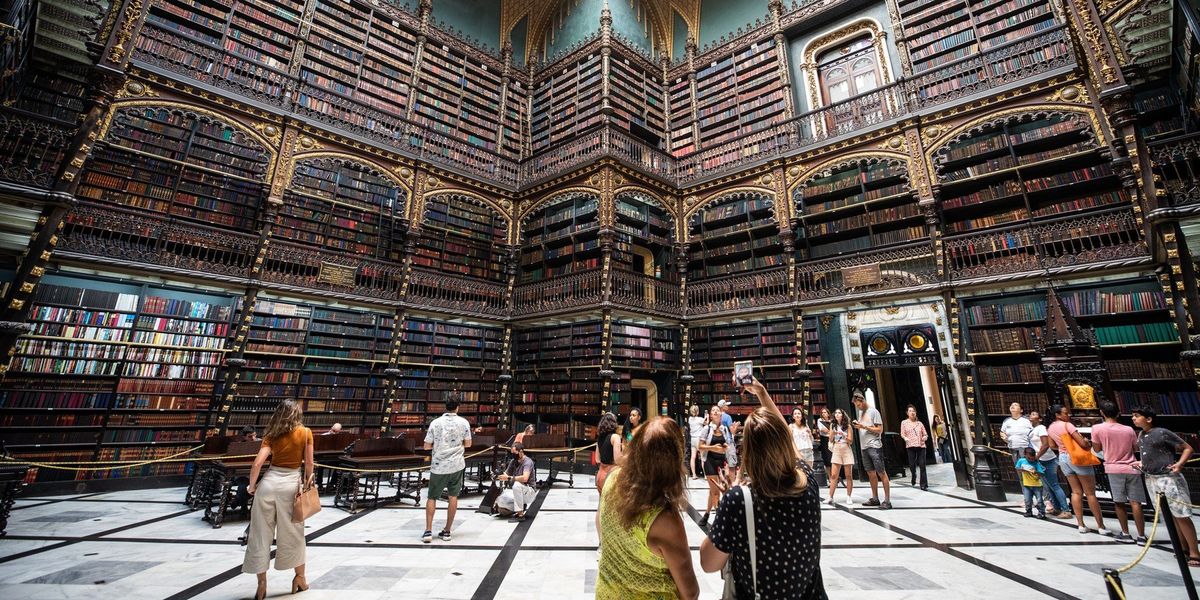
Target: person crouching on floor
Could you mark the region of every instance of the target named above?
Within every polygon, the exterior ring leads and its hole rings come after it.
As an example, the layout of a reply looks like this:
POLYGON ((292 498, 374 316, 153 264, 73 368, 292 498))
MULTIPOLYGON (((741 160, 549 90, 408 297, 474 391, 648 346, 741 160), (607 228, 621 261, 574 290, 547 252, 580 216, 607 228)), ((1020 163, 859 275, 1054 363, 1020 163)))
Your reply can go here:
POLYGON ((514 457, 505 473, 500 475, 496 478, 501 481, 512 481, 512 488, 507 490, 497 499, 496 506, 500 516, 512 516, 511 522, 517 522, 525 520, 527 509, 536 496, 537 492, 533 486, 535 469, 534 461, 525 454, 524 444, 518 442, 511 447, 514 457))

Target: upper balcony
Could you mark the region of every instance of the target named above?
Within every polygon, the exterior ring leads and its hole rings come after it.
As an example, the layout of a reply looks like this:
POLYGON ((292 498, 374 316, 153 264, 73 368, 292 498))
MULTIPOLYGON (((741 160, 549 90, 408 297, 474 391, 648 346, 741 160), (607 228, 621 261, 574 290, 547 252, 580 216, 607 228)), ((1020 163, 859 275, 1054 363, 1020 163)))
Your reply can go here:
POLYGON ((363 101, 315 85, 269 67, 232 71, 224 66, 245 61, 219 46, 195 41, 149 25, 142 31, 147 41, 134 52, 134 63, 145 70, 194 82, 194 86, 220 95, 236 95, 249 104, 382 148, 514 191, 563 175, 598 159, 610 158, 681 189, 852 136, 861 135, 904 119, 1017 86, 1032 78, 1049 77, 1070 71, 1077 63, 1065 26, 1056 27, 890 84, 833 105, 822 107, 745 136, 675 157, 629 133, 610 116, 569 138, 520 161, 485 145, 472 144, 363 101))

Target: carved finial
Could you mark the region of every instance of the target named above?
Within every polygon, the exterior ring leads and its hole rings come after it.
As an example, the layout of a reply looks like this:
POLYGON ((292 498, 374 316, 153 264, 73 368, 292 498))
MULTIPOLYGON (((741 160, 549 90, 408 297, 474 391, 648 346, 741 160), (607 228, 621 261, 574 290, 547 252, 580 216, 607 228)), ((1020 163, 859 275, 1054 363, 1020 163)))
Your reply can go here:
POLYGON ((612 14, 607 0, 605 0, 602 8, 600 20, 601 29, 604 34, 611 34, 613 22, 612 14))

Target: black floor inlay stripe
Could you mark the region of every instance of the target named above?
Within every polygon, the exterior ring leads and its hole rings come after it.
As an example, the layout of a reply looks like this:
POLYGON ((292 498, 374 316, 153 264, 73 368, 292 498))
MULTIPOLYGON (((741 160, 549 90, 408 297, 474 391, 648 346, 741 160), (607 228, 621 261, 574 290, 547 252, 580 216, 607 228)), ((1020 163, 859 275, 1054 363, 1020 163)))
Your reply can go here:
MULTIPOLYGON (((470 600, 493 600, 506 577, 534 520, 528 519, 517 525, 478 587, 472 596, 470 600)), ((533 502, 527 509, 526 514, 536 518, 550 488, 549 485, 541 489, 533 502)))
POLYGON ((77 501, 81 501, 88 498, 108 492, 94 492, 96 493, 85 494, 77 497, 59 498, 46 498, 40 497, 18 498, 24 500, 43 500, 45 501, 35 505, 18 506, 20 507, 13 506, 13 511, 36 506, 42 506, 48 504, 77 501))
POLYGON ((1061 600, 1080 600, 1078 597, 1065 593, 1036 581, 960 551, 949 545, 938 543, 910 531, 903 529, 859 511, 839 506, 838 509, 871 523, 912 539, 919 542, 925 547, 937 550, 1001 576, 1012 581, 1033 589, 1054 598, 1061 600))

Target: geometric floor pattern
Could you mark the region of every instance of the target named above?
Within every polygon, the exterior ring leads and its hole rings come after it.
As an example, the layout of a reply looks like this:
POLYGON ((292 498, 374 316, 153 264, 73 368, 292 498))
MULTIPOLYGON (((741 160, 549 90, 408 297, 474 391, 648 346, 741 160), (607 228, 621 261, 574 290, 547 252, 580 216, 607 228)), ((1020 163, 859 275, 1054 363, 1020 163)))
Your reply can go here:
MULTIPOLYGON (((997 504, 976 501, 974 492, 957 489, 939 464, 927 493, 898 482, 893 489, 893 511, 860 506, 870 496, 867 484, 855 484, 855 508, 824 506, 822 514, 822 573, 831 599, 919 598, 962 599, 1107 598, 1099 570, 1125 565, 1140 549, 1092 534, 1080 535, 1071 522, 1024 519, 1018 496, 997 504)), ((424 512, 408 503, 349 514, 328 505, 306 523, 309 589, 300 599, 351 598, 358 600, 429 598, 461 600, 593 599, 597 559, 594 511, 598 497, 589 476, 577 476, 574 489, 561 484, 540 491, 528 521, 516 524, 473 512, 481 497, 463 497, 451 542, 420 543, 424 512)), ((101 599, 121 600, 206 598, 219 599, 249 598, 254 593, 254 576, 240 574, 243 549, 238 542, 247 522, 234 520, 215 530, 182 505, 182 487, 68 496, 21 498, 0 541, 0 599, 101 599)), ((1127 599, 1186 599, 1179 571, 1160 526, 1159 539, 1142 563, 1123 576, 1127 599)), ((268 577, 270 598, 286 597, 291 573, 271 570, 268 577)), ((718 598, 723 585, 718 575, 698 573, 704 600, 718 598)), ((691 510, 685 523, 697 570, 699 545, 704 535, 691 510)), ((703 508, 707 492, 702 481, 691 481, 690 505, 703 508)), ((439 511, 434 530, 442 526, 445 511, 439 511)))

